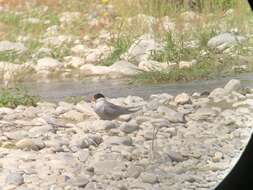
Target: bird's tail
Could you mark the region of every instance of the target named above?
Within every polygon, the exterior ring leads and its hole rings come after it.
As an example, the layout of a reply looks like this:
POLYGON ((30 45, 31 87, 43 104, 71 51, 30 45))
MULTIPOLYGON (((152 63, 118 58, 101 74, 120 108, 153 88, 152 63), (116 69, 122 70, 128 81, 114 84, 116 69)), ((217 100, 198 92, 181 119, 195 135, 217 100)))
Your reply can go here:
POLYGON ((139 106, 135 106, 133 107, 128 107, 127 110, 128 112, 133 113, 141 110, 143 108, 139 106))

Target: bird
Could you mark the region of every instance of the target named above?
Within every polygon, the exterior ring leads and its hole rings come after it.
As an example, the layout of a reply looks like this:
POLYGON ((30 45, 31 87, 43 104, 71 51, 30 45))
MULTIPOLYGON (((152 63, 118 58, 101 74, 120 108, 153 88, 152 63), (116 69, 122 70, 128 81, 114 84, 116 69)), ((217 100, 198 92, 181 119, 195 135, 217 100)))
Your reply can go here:
POLYGON ((93 108, 96 114, 103 120, 112 120, 116 119, 121 115, 130 114, 138 111, 142 108, 138 107, 124 107, 117 105, 114 104, 106 100, 105 96, 103 94, 99 93, 93 96, 93 100, 95 103, 94 107, 93 108))

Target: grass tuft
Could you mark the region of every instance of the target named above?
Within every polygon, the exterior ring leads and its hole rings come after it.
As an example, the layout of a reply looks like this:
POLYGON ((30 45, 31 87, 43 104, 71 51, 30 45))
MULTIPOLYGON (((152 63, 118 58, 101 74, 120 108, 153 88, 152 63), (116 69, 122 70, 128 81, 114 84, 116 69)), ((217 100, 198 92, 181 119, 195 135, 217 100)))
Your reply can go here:
POLYGON ((110 56, 106 58, 106 59, 102 61, 102 65, 109 66, 113 64, 114 63, 119 60, 120 56, 128 50, 131 45, 131 40, 128 38, 120 37, 116 39, 113 43, 113 51, 110 56))
POLYGON ((23 89, 19 88, 14 88, 16 89, 1 89, 0 92, 0 107, 7 107, 14 108, 18 106, 18 105, 31 106, 36 106, 37 102, 39 101, 39 97, 29 95, 27 91, 23 89))

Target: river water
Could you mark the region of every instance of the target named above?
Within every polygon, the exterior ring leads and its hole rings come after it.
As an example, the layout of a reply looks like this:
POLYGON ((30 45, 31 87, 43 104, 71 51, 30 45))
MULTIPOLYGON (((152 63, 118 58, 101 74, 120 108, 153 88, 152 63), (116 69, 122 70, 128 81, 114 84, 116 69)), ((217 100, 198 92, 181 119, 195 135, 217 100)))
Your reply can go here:
POLYGON ((81 96, 90 97, 96 93, 100 92, 104 94, 109 97, 118 97, 132 95, 140 96, 146 98, 150 96, 148 95, 159 93, 168 93, 174 95, 183 92, 190 93, 197 92, 210 91, 215 88, 219 87, 223 87, 229 80, 233 78, 240 79, 244 87, 253 88, 253 73, 249 73, 236 76, 209 80, 201 80, 188 82, 184 83, 162 84, 147 84, 139 85, 129 84, 129 81, 124 79, 118 79, 104 80, 100 79, 66 80, 62 81, 56 80, 52 80, 48 82, 26 82, 18 84, 18 85, 26 88, 30 93, 34 95, 38 95, 42 98, 49 101, 58 101, 63 100, 67 97, 72 96, 81 96))

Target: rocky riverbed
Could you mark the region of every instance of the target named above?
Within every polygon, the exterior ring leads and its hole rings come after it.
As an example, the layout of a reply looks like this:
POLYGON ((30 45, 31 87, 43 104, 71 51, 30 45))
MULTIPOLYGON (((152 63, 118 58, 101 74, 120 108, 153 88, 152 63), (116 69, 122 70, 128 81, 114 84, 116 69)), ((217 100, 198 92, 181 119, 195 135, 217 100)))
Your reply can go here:
POLYGON ((183 93, 173 96, 169 94, 155 94, 146 99, 134 96, 110 99, 113 103, 126 106, 142 106, 141 110, 134 114, 122 116, 117 120, 109 121, 100 120, 92 110, 92 103, 82 101, 76 104, 61 102, 56 103, 44 102, 38 103, 36 107, 19 106, 14 109, 0 107, 0 189, 9 190, 13 189, 26 190, 73 190, 77 189, 94 190, 98 189, 111 190, 142 190, 195 189, 208 190, 214 188, 232 168, 243 150, 249 138, 253 121, 253 89, 242 90, 238 80, 232 80, 223 88, 214 89, 210 94, 197 92, 190 95, 183 93))

